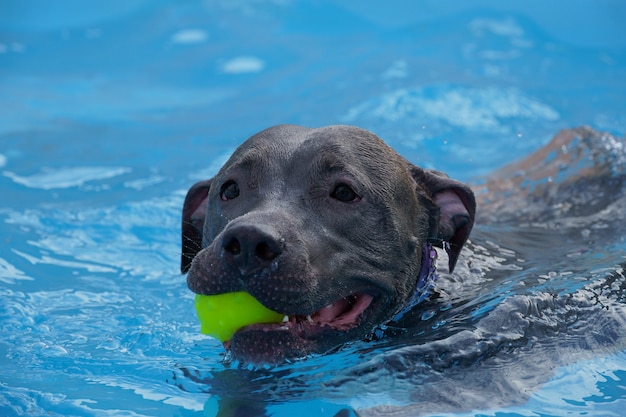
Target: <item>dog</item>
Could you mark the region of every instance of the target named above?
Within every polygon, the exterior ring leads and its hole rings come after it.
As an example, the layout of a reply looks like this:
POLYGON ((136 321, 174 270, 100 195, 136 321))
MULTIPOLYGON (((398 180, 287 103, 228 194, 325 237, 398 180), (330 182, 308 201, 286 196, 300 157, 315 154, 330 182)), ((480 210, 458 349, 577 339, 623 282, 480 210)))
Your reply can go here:
POLYGON ((410 163, 374 134, 358 127, 341 125, 313 128, 280 124, 255 134, 242 144, 213 178, 195 183, 187 193, 183 206, 181 272, 188 272, 187 283, 192 292, 208 295, 244 291, 249 293, 265 306, 288 317, 282 324, 251 324, 239 330, 224 344, 234 359, 251 363, 279 363, 333 350, 349 342, 369 338, 378 326, 385 324, 412 308, 428 292, 429 282, 433 280, 435 246, 444 248, 448 256, 448 269, 452 271, 474 225, 476 201, 471 188, 437 171, 421 168, 410 163))

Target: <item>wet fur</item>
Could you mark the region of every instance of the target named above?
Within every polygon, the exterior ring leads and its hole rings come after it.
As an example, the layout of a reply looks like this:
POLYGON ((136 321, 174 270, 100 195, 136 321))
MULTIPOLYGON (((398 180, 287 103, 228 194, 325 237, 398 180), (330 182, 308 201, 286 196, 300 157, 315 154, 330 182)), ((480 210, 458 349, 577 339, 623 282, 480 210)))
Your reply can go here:
POLYGON ((317 352, 325 352, 346 342, 366 337, 377 326, 389 320, 406 305, 415 288, 421 266, 421 256, 424 245, 428 243, 446 247, 449 255, 449 267, 451 271, 474 223, 475 203, 472 191, 466 186, 438 172, 423 169, 409 163, 374 134, 353 126, 335 126, 313 129, 290 125, 281 125, 263 131, 251 137, 238 148, 214 178, 197 183, 188 191, 183 210, 181 271, 188 272, 188 288, 199 294, 216 294, 239 291, 247 291, 270 309, 289 315, 307 315, 353 293, 366 293, 376 297, 373 305, 367 309, 357 326, 346 330, 318 329, 312 334, 299 335, 259 331, 237 332, 230 347, 238 359, 254 362, 276 362, 317 352), (235 236, 238 243, 257 238, 260 233, 279 254, 270 264, 250 255, 245 264, 228 261, 227 241, 235 236), (337 184, 346 184, 358 194, 360 201, 347 203, 330 197, 337 184), (231 181, 237 184, 241 195, 231 201, 224 201, 220 194, 231 181))

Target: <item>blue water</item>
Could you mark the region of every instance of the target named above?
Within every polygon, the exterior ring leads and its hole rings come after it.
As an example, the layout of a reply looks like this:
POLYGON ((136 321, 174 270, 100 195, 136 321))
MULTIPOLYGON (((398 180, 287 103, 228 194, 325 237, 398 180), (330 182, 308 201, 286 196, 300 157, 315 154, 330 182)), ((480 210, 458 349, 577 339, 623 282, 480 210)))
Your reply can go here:
MULTIPOLYGON (((315 126, 346 122, 372 130, 414 163, 442 170, 469 182, 542 146, 560 129, 583 125, 621 137, 626 130, 626 3, 615 1, 440 2, 319 0, 310 2, 287 0, 123 1, 91 2, 60 0, 55 2, 4 0, 0 12, 0 415, 65 416, 287 416, 356 415, 553 416, 567 415, 620 416, 626 406, 626 336, 623 305, 626 295, 624 230, 606 234, 592 243, 566 245, 553 235, 521 233, 512 226, 478 225, 455 275, 441 274, 441 299, 428 301, 412 333, 348 345, 336 352, 277 367, 257 369, 227 361, 220 343, 200 334, 191 295, 179 271, 179 223, 183 197, 190 184, 212 175, 238 143, 257 131, 281 122, 315 126)), ((602 224, 596 223, 579 233, 593 236, 602 224)))

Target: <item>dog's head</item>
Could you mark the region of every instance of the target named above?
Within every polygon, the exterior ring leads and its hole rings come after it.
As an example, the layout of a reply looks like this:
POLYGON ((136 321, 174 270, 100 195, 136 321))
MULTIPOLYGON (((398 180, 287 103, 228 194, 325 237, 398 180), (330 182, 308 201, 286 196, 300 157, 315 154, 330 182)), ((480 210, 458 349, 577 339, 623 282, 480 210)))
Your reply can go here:
POLYGON ((472 228, 475 210, 474 196, 468 187, 440 173, 412 166, 372 133, 352 126, 335 126, 313 129, 290 125, 280 125, 255 134, 239 147, 214 178, 197 183, 189 191, 184 203, 182 225, 182 272, 188 272, 188 287, 196 293, 210 295, 240 291, 247 291, 268 308, 289 316, 289 322, 278 325, 250 325, 239 330, 227 344, 235 358, 252 362, 276 362, 334 348, 346 342, 366 337, 375 327, 391 319, 408 301, 414 290, 420 272, 425 244, 447 244, 450 271, 454 268, 458 255, 472 228))

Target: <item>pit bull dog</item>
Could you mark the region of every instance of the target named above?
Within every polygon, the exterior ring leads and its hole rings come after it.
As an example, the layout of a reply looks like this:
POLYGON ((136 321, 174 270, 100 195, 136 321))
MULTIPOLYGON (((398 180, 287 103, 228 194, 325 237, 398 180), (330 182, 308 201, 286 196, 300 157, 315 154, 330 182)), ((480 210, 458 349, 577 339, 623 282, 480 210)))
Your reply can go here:
POLYGON ((249 325, 239 330, 225 345, 235 359, 253 363, 276 363, 332 350, 347 342, 367 338, 377 326, 388 322, 412 307, 426 292, 433 277, 435 252, 432 246, 444 247, 448 255, 448 267, 451 272, 474 224, 476 205, 474 195, 469 187, 439 172, 418 167, 405 160, 373 133, 351 126, 331 126, 313 129, 292 125, 279 125, 255 134, 239 147, 214 178, 194 184, 186 196, 183 209, 181 270, 188 273, 188 287, 195 293, 209 295, 241 291, 247 291, 268 308, 288 316, 284 323, 249 325))

